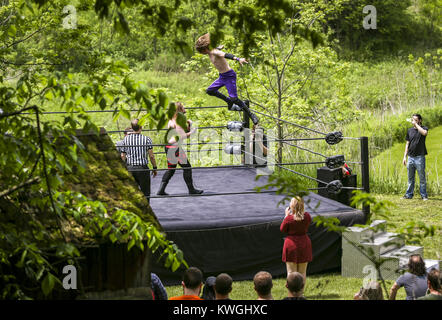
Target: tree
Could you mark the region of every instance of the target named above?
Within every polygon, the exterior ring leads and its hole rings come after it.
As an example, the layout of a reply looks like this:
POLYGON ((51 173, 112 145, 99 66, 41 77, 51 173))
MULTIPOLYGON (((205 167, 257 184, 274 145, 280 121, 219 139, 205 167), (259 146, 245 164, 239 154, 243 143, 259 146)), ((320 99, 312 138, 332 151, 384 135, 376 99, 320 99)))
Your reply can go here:
MULTIPOLYGON (((286 21, 286 28, 280 33, 273 35, 269 29, 266 36, 261 36, 258 42, 259 50, 254 50, 251 55, 251 68, 239 83, 240 87, 243 92, 243 99, 247 98, 251 104, 267 114, 294 123, 299 126, 286 126, 280 121, 275 122, 277 133, 276 139, 281 140, 288 138, 303 136, 306 131, 300 127, 309 127, 318 134, 318 128, 327 130, 336 123, 342 123, 343 114, 352 113, 346 99, 341 99, 345 94, 346 81, 340 77, 346 69, 346 64, 339 62, 335 53, 325 45, 325 36, 318 27, 317 21, 323 19, 323 13, 307 12, 305 7, 298 8, 294 7, 292 13, 292 17, 286 21), (304 39, 309 37, 310 41, 304 39)), ((277 162, 283 163, 282 150, 283 143, 279 142, 277 162)), ((315 133, 307 132, 308 136, 315 133)), ((264 121, 269 120, 264 117, 264 121)))
MULTIPOLYGON (((103 53, 94 34, 97 27, 90 23, 78 23, 79 29, 64 29, 59 27, 64 19, 63 8, 67 1, 27 0, 1 1, 0 12, 0 56, 0 146, 4 154, 0 161, 0 258, 2 297, 18 299, 35 297, 35 285, 47 296, 58 281, 48 257, 54 255, 62 261, 74 262, 80 255, 77 246, 67 240, 63 225, 74 221, 82 226, 91 237, 126 242, 129 248, 136 246, 143 250, 145 240, 151 250, 161 249, 166 256, 166 265, 175 270, 185 262, 181 251, 166 239, 155 224, 145 223, 134 213, 118 209, 108 212, 101 202, 90 199, 81 194, 63 190, 63 173, 84 167, 85 150, 74 134, 77 129, 99 131, 86 110, 93 108, 115 109, 114 118, 129 117, 128 107, 148 111, 140 120, 160 129, 175 112, 174 105, 169 103, 166 95, 130 78, 128 66, 103 53), (61 122, 41 120, 41 112, 57 103, 67 112, 61 122), (83 71, 83 77, 74 76, 73 71, 83 71)), ((131 32, 126 16, 128 8, 138 6, 145 18, 144 23, 159 37, 170 31, 174 45, 184 51, 190 51, 190 45, 179 38, 195 23, 191 19, 174 14, 188 2, 177 0, 173 3, 130 0, 95 0, 93 8, 100 19, 112 19, 113 31, 127 35, 131 32)), ((245 43, 244 54, 255 44, 256 33, 263 29, 262 21, 272 33, 280 31, 289 4, 285 1, 239 1, 234 5, 228 0, 220 6, 217 1, 204 1, 203 6, 211 8, 217 15, 213 40, 221 39, 227 26, 241 30, 239 40, 245 43), (260 21, 253 18, 257 9, 267 12, 260 21)), ((90 7, 86 1, 80 1, 79 10, 87 11, 90 7)))

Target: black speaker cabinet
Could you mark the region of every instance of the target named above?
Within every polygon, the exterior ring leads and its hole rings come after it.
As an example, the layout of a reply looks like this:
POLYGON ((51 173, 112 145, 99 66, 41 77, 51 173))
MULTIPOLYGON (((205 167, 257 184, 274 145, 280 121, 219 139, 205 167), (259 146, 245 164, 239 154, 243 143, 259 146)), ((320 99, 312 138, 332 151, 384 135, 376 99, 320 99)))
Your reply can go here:
MULTIPOLYGON (((330 169, 325 166, 317 169, 317 179, 327 183, 336 180, 340 180, 344 187, 357 187, 357 175, 353 174, 344 178, 342 172, 341 168, 330 169)), ((351 199, 353 190, 342 189, 340 193, 336 195, 334 194, 329 194, 326 189, 319 189, 318 194, 346 205, 350 206, 351 199)), ((318 187, 321 188, 327 186, 322 183, 318 183, 318 187)))

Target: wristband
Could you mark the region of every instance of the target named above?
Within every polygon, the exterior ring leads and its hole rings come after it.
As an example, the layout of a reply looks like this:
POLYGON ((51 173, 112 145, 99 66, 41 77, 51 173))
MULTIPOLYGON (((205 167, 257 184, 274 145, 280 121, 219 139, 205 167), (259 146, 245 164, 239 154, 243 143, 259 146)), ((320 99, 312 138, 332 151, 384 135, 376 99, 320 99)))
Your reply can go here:
POLYGON ((225 53, 224 57, 227 59, 235 60, 233 59, 235 58, 233 54, 229 53, 225 53))
POLYGON ((153 170, 157 170, 157 167, 155 166, 154 165, 153 170))

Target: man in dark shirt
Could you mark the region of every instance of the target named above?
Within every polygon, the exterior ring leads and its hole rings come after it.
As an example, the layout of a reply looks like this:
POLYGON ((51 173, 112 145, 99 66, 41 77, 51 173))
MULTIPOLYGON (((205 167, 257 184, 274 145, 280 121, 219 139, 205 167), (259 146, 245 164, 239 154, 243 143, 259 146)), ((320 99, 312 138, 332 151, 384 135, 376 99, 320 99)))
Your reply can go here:
POLYGON ((423 200, 428 200, 426 188, 425 161, 425 157, 427 153, 425 142, 426 137, 428 133, 428 128, 422 125, 422 118, 420 114, 413 114, 411 121, 414 127, 408 129, 406 137, 406 144, 403 161, 403 164, 407 166, 408 174, 408 187, 404 199, 410 199, 414 196, 415 178, 415 172, 418 172, 420 184, 420 193, 423 200), (408 155, 408 161, 406 160, 408 155))
POLYGON ((440 271, 434 268, 428 273, 427 278, 428 288, 427 295, 418 298, 418 300, 442 300, 442 288, 440 275, 440 271))
POLYGON ((148 163, 148 156, 153 166, 152 175, 154 178, 157 174, 157 167, 155 158, 153 152, 152 140, 148 137, 141 134, 142 128, 138 123, 138 119, 136 119, 131 122, 131 127, 133 131, 124 138, 122 147, 120 146, 122 153, 126 154, 127 169, 132 174, 144 195, 148 201, 150 200, 151 186, 148 163))

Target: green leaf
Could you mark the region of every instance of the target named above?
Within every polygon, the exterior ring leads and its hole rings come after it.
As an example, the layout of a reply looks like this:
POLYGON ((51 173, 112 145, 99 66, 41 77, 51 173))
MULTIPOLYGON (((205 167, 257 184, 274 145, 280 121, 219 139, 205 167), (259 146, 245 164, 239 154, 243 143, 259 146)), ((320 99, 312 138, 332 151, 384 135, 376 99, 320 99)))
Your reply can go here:
POLYGON ((113 244, 114 243, 117 241, 117 238, 115 234, 113 233, 112 232, 109 236, 109 238, 113 244))
POLYGON ((176 107, 175 103, 170 103, 169 106, 167 113, 167 115, 168 119, 172 119, 172 118, 174 115, 176 111, 176 107))
POLYGON ((104 97, 99 101, 99 105, 102 110, 104 110, 106 108, 107 102, 105 98, 104 97))
POLYGON ((180 267, 181 263, 177 260, 175 260, 172 265, 172 272, 174 272, 180 267))
POLYGON ((112 229, 112 225, 111 225, 105 229, 102 233, 102 236, 105 237, 112 229))
POLYGON ((148 243, 148 247, 151 248, 155 245, 157 239, 156 238, 154 235, 152 235, 148 243))
POLYGON ((166 94, 165 93, 161 91, 159 94, 159 104, 162 108, 166 108, 168 102, 168 98, 166 94))
POLYGON ((7 33, 10 37, 14 37, 16 35, 17 29, 15 25, 13 24, 11 24, 8 29, 7 33))
POLYGON ((122 108, 121 110, 120 108, 120 115, 121 115, 127 119, 129 119, 130 121, 131 117, 130 112, 127 110, 122 108))
POLYGON ((158 130, 163 129, 167 122, 168 121, 164 115, 163 115, 158 122, 157 127, 158 130))
POLYGON ((184 129, 188 128, 187 127, 187 119, 185 115, 184 114, 184 113, 179 112, 177 115, 177 124, 183 128, 184 129))
POLYGON ((135 240, 133 238, 129 241, 128 246, 128 251, 130 251, 130 250, 135 244, 135 240))
POLYGON ((53 275, 50 273, 49 272, 43 280, 41 286, 43 293, 45 296, 49 295, 52 291, 58 279, 53 275))

